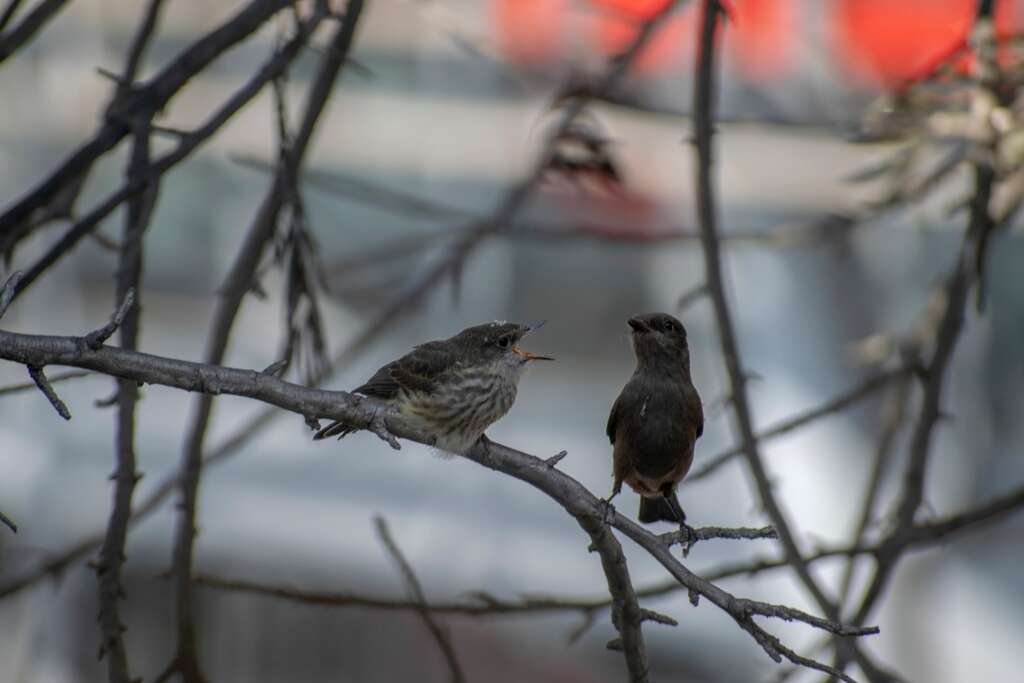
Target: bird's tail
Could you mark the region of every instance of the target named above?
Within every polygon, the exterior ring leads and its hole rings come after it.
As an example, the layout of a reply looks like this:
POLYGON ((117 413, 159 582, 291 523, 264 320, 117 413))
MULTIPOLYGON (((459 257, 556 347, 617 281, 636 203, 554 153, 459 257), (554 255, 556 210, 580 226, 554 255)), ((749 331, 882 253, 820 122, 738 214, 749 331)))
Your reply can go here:
POLYGON ((666 491, 662 497, 655 498, 641 497, 638 519, 643 523, 651 523, 659 521, 664 521, 681 524, 685 523, 686 516, 682 509, 674 491, 666 491))
POLYGON ((314 434, 314 440, 319 440, 331 437, 337 435, 339 440, 356 429, 340 421, 336 421, 321 429, 314 434))

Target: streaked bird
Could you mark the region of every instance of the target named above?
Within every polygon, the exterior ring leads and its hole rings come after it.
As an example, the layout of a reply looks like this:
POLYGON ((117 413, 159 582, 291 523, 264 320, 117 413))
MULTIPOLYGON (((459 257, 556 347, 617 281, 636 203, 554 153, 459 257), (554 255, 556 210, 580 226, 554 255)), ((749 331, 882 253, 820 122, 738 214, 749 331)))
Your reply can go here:
MULTIPOLYGON (((522 350, 517 345, 521 338, 544 324, 526 325, 498 321, 467 328, 451 338, 422 344, 406 355, 384 366, 353 392, 383 401, 393 406, 416 427, 434 437, 434 445, 440 450, 458 454, 464 453, 478 441, 488 427, 506 414, 515 402, 520 377, 532 360, 554 360, 522 350)), ((340 438, 353 431, 353 427, 338 421, 318 431, 313 438, 321 439, 336 435, 340 438)))
POLYGON ((613 446, 613 492, 609 500, 619 493, 624 481, 642 497, 638 517, 641 522, 671 521, 685 526, 685 515, 676 496, 676 486, 685 477, 693 461, 695 442, 703 433, 703 414, 701 400, 691 380, 689 352, 685 328, 675 317, 664 313, 653 313, 632 318, 627 322, 632 329, 632 341, 637 363, 636 370, 612 406, 607 425, 607 434, 613 446))

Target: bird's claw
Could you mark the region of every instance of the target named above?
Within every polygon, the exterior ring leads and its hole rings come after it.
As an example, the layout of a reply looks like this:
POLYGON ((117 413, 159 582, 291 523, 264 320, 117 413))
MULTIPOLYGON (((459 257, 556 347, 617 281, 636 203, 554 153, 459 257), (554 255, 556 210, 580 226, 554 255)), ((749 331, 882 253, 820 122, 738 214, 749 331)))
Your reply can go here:
POLYGON ((680 523, 678 535, 678 541, 684 557, 688 556, 689 551, 696 543, 699 539, 695 529, 684 521, 680 523))
POLYGON ((378 413, 374 413, 374 415, 367 427, 368 430, 387 443, 395 450, 401 450, 401 445, 397 439, 388 429, 382 416, 378 413))
POLYGON ((608 498, 599 500, 599 506, 601 513, 601 518, 604 523, 605 524, 610 526, 614 520, 617 511, 611 502, 613 496, 608 498))

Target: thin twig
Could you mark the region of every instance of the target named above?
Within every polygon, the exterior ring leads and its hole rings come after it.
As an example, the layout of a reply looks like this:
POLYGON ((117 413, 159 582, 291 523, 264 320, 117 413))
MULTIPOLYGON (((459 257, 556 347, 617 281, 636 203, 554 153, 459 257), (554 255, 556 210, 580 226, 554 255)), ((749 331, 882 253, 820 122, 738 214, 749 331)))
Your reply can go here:
MULTIPOLYGON (((904 552, 910 545, 917 513, 924 499, 924 488, 934 432, 940 418, 942 392, 955 348, 963 328, 969 290, 976 276, 971 257, 976 256, 979 243, 991 228, 992 221, 989 206, 996 174, 986 155, 980 155, 974 163, 974 187, 971 199, 969 219, 954 266, 943 288, 942 314, 934 333, 934 351, 923 372, 923 394, 909 447, 909 455, 895 517, 896 523, 881 545, 873 572, 853 617, 854 623, 862 623, 867 619, 893 574, 904 552)), ((975 98, 981 103, 995 101, 992 85, 982 76, 995 65, 983 63, 994 55, 991 50, 979 49, 975 61, 975 98)), ((974 34, 991 39, 991 2, 979 2, 974 34)), ((844 660, 837 656, 838 664, 845 664, 844 660)))
MULTIPOLYGON (((699 50, 694 85, 694 140, 697 168, 697 212, 702 239, 706 280, 718 327, 721 346, 729 380, 729 389, 736 425, 745 457, 762 505, 777 530, 786 556, 796 575, 828 618, 835 622, 839 619, 838 609, 811 574, 797 544, 793 531, 774 494, 759 449, 746 390, 746 376, 740 359, 738 344, 724 287, 712 174, 713 137, 714 129, 715 57, 714 39, 723 10, 718 0, 704 0, 698 35, 699 50)), ((854 650, 865 674, 872 680, 881 680, 882 676, 852 642, 841 641, 842 645, 854 650)), ((807 665, 806 661, 798 661, 781 652, 796 664, 807 665)), ((846 677, 840 671, 830 670, 835 676, 846 677)))
MULTIPOLYGON (((69 0, 43 0, 16 26, 10 30, 0 35, 0 64, 33 39, 38 32, 63 9, 69 0)), ((9 22, 18 6, 19 1, 12 1, 0 22, 0 31, 9 22)))
POLYGON ((6 281, 2 289, 0 289, 0 318, 2 318, 14 297, 18 286, 23 276, 22 271, 15 271, 6 281))
MULTIPOLYGON (((849 390, 838 395, 819 406, 780 421, 755 435, 755 439, 760 442, 782 435, 807 425, 821 418, 838 413, 856 402, 872 395, 893 380, 905 378, 912 372, 910 368, 899 368, 877 374, 864 380, 849 390)), ((731 448, 713 456, 688 476, 686 481, 691 482, 708 477, 724 464, 745 452, 742 445, 731 448)))
POLYGON ((9 528, 10 528, 13 533, 17 533, 18 529, 16 524, 6 515, 0 510, 0 523, 2 523, 9 528))
POLYGON ((71 420, 71 415, 65 403, 61 400, 52 387, 44 374, 43 367, 29 364, 27 366, 29 374, 36 386, 44 395, 60 416, 66 420, 71 420))
MULTIPOLYGON (((121 619, 119 601, 123 598, 122 571, 126 558, 125 549, 134 492, 138 478, 135 451, 135 415, 138 396, 137 384, 120 378, 117 382, 117 417, 113 498, 105 536, 95 567, 98 583, 99 621, 101 632, 100 656, 107 656, 109 683, 129 683, 133 681, 124 640, 125 626, 121 619)), ((120 246, 115 298, 122 302, 109 324, 92 335, 91 349, 101 345, 116 329, 120 330, 121 348, 133 350, 137 347, 141 316, 140 291, 143 263, 143 236, 151 220, 159 189, 159 178, 131 199, 127 208, 120 246)), ((125 96, 132 86, 146 50, 156 30, 164 0, 150 0, 132 43, 123 73, 119 97, 125 96)), ((150 163, 151 113, 145 113, 133 121, 133 142, 125 179, 130 183, 144 174, 150 163)))
POLYGON ((139 88, 116 109, 118 116, 111 116, 93 139, 81 147, 34 190, 18 202, 0 217, 0 242, 37 207, 45 206, 69 179, 78 177, 100 156, 106 153, 131 132, 126 121, 142 110, 161 111, 173 96, 196 74, 202 71, 225 51, 247 38, 275 14, 291 4, 290 0, 251 0, 250 3, 219 26, 191 45, 149 82, 139 88))
MULTIPOLYGON (((196 640, 191 593, 191 579, 197 496, 201 474, 203 445, 212 407, 212 395, 204 393, 196 404, 195 412, 187 428, 181 463, 181 512, 175 534, 173 561, 178 631, 178 651, 171 669, 179 668, 188 683, 202 680, 196 655, 196 640)), ((272 182, 219 293, 220 297, 211 327, 205 356, 208 362, 219 363, 225 354, 230 333, 243 299, 250 290, 254 275, 265 248, 272 236, 285 196, 284 179, 279 173, 272 182)), ((360 0, 348 2, 345 18, 337 28, 309 92, 301 124, 289 158, 297 169, 301 164, 317 123, 330 95, 336 77, 352 44, 363 4, 360 0)), ((307 37, 324 15, 324 6, 318 2, 314 15, 306 23, 307 30, 299 32, 307 37)))
MULTIPOLYGON (((146 172, 108 196, 67 230, 32 266, 15 291, 19 295, 26 289, 44 272, 72 249, 81 239, 89 234, 112 212, 125 201, 144 191, 149 184, 187 158, 258 94, 266 84, 278 75, 301 53, 301 49, 310 36, 308 31, 301 31, 280 50, 274 53, 261 68, 197 129, 181 139, 176 148, 162 156, 150 165, 146 172)), ((17 231, 18 214, 0 216, 0 251, 3 251, 4 231, 9 217, 10 231, 17 231)), ((311 30, 315 25, 306 24, 306 28, 311 30)))
POLYGON ((398 568, 411 595, 413 606, 437 643, 448 665, 453 683, 462 683, 466 680, 447 631, 435 621, 421 586, 411 566, 403 555, 390 533, 386 520, 378 515, 374 520, 378 536, 398 568))
MULTIPOLYGON (((0 330, 0 357, 24 364, 55 364, 81 367, 139 382, 161 384, 191 391, 213 392, 255 398, 303 416, 338 419, 358 428, 368 428, 375 419, 383 419, 390 434, 430 444, 433 437, 418 431, 390 408, 365 397, 346 393, 305 388, 264 374, 256 370, 242 370, 172 359, 106 346, 94 351, 80 346, 74 337, 48 337, 18 334, 0 330)), ((520 479, 540 489, 558 502, 584 526, 593 537, 603 528, 607 511, 599 499, 559 469, 550 467, 546 461, 493 443, 476 445, 467 455, 473 461, 520 479)), ((849 630, 840 624, 764 603, 740 601, 688 571, 670 554, 668 546, 662 539, 615 512, 612 524, 655 556, 686 588, 706 597, 741 621, 751 614, 799 620, 816 627, 844 633, 849 630)), ((754 627, 744 623, 747 631, 754 627)))

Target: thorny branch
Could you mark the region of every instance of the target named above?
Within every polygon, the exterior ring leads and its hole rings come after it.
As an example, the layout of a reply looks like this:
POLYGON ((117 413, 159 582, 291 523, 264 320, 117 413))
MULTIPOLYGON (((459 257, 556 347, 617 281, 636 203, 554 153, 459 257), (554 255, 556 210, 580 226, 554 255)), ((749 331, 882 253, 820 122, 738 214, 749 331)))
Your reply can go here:
POLYGON ((408 588, 415 609, 437 643, 449 667, 453 683, 462 683, 466 680, 451 641, 450 635, 434 618, 434 613, 429 607, 423 590, 412 568, 391 535, 387 522, 383 517, 377 516, 374 520, 378 536, 384 546, 395 562, 408 588))
MULTIPOLYGON (((739 355, 738 344, 724 287, 712 173, 712 141, 714 129, 715 58, 714 41, 723 9, 718 0, 704 0, 698 35, 698 56, 694 86, 694 142, 697 170, 697 212, 703 247, 706 280, 717 323, 724 360, 729 380, 729 389, 735 422, 744 454, 762 505, 777 530, 787 558, 798 578, 824 613, 835 622, 839 619, 838 609, 811 574, 798 546, 790 524, 774 495, 755 436, 750 406, 745 387, 746 377, 739 355)), ((884 678, 852 642, 838 641, 842 646, 852 649, 865 674, 873 681, 884 678)), ((826 666, 823 671, 842 677, 841 672, 826 666)), ((807 663, 791 659, 796 665, 807 663)))
MULTIPOLYGON (((106 533, 95 568, 98 581, 99 620, 101 633, 100 656, 107 656, 109 683, 131 683, 132 679, 123 634, 126 629, 120 617, 119 600, 123 597, 122 570, 126 557, 125 548, 135 486, 140 477, 137 471, 135 449, 135 419, 138 390, 134 381, 117 380, 117 419, 115 449, 114 493, 106 533)), ((99 344, 119 326, 122 348, 132 350, 137 348, 141 316, 140 286, 143 264, 143 237, 154 212, 160 180, 156 179, 131 199, 125 213, 114 299, 122 302, 113 319, 96 337, 99 344)), ((115 100, 125 96, 131 90, 147 48, 156 31, 164 0, 150 0, 130 48, 115 100)), ((125 175, 128 183, 136 182, 145 173, 150 162, 150 141, 152 112, 140 113, 132 122, 133 138, 131 153, 125 175)))
MULTIPOLYGON (((433 614, 480 618, 542 613, 580 612, 589 623, 594 614, 613 605, 607 596, 578 597, 574 598, 539 595, 524 596, 517 600, 505 600, 483 591, 471 592, 466 601, 434 602, 428 605, 433 614)), ((407 600, 370 597, 349 592, 312 591, 289 586, 234 579, 206 574, 195 577, 196 584, 214 589, 258 595, 305 604, 346 608, 362 608, 382 610, 415 610, 417 605, 407 600)), ((1021 512, 1024 507, 1024 485, 1006 494, 970 510, 915 526, 909 550, 924 550, 938 543, 950 540, 960 533, 985 524, 995 524, 1008 515, 1021 512)), ((739 562, 710 568, 699 573, 706 581, 713 581, 740 576, 749 576, 788 567, 787 561, 782 558, 739 562)), ((809 565, 825 560, 869 556, 881 551, 878 544, 841 546, 820 549, 806 558, 809 565)), ((635 590, 637 598, 653 598, 677 592, 685 587, 674 579, 635 590)))
MULTIPOLYGON (((879 551, 875 555, 874 569, 852 618, 857 623, 864 623, 877 603, 905 552, 915 540, 915 518, 923 502, 929 457, 936 427, 941 416, 942 392, 955 348, 963 328, 970 287, 979 279, 978 253, 993 226, 990 203, 996 178, 991 154, 978 153, 973 165, 974 184, 968 222, 953 269, 942 290, 942 313, 934 330, 934 350, 923 371, 922 390, 918 415, 911 436, 908 459, 893 527, 881 542, 879 551)), ((992 22, 992 2, 980 2, 972 37, 976 47, 974 98, 978 103, 975 112, 988 112, 994 99, 992 77, 999 70, 994 60, 992 22)), ((841 668, 847 663, 843 652, 837 652, 836 663, 841 668)), ((983 126, 991 125, 987 114, 982 114, 983 126)), ((990 135, 983 138, 989 145, 994 144, 990 135)))
MULTIPOLYGON (((251 289, 260 260, 276 226, 278 217, 286 199, 287 176, 300 167, 318 121, 332 91, 334 83, 352 45, 363 4, 360 0, 352 0, 321 61, 320 68, 310 88, 301 124, 285 163, 274 178, 222 287, 208 338, 207 361, 216 365, 223 359, 233 325, 243 299, 251 289)), ((181 513, 175 536, 173 560, 178 631, 178 652, 168 671, 180 670, 187 683, 203 681, 196 655, 196 637, 192 609, 191 586, 195 531, 196 506, 201 474, 203 445, 212 409, 213 392, 203 394, 196 403, 195 412, 188 427, 182 455, 180 484, 182 495, 181 513)), ((325 16, 324 5, 318 3, 313 15, 307 22, 307 30, 299 33, 308 36, 316 24, 325 16)))
MULTIPOLYGON (((97 350, 82 346, 72 337, 35 336, 0 331, 0 357, 23 364, 66 365, 85 368, 139 382, 160 384, 186 390, 215 394, 223 393, 254 398, 304 416, 342 420, 365 430, 382 417, 390 434, 422 443, 430 443, 430 437, 413 429, 387 407, 359 395, 301 387, 254 370, 243 370, 178 360, 104 346, 97 350)), ((813 616, 792 608, 736 598, 690 571, 670 554, 670 544, 615 512, 611 517, 611 524, 649 552, 688 590, 707 599, 728 613, 775 659, 785 657, 795 662, 802 658, 783 646, 753 621, 752 616, 772 617, 800 621, 836 634, 861 635, 877 632, 872 628, 851 629, 834 621, 813 616)), ((542 459, 493 443, 480 443, 466 454, 469 459, 529 483, 555 500, 580 523, 592 538, 615 539, 610 534, 602 536, 608 511, 601 501, 576 481, 542 459)), ((606 573, 615 560, 602 555, 606 573)), ((620 623, 621 629, 631 617, 627 612, 620 623)), ((595 541, 595 546, 601 553, 605 543, 595 541)), ((630 604, 627 594, 623 607, 630 604)))
MULTIPOLYGON (((50 267, 66 254, 84 237, 94 231, 105 218, 125 201, 144 191, 154 181, 188 157, 211 137, 243 107, 251 101, 267 83, 278 76, 297 56, 317 23, 308 22, 302 26, 309 30, 301 30, 283 47, 274 53, 260 69, 199 127, 181 136, 177 146, 150 164, 147 169, 107 197, 74 223, 33 265, 17 288, 15 293, 20 294, 50 267)), ((16 206, 0 218, 0 254, 14 247, 12 240, 21 239, 18 224, 12 223, 11 232, 5 236, 5 218, 17 210, 16 206)), ((65 182, 73 182, 79 175, 69 175, 65 182)), ((87 165, 91 165, 95 159, 87 160, 87 165)), ((129 112, 122 112, 121 117, 128 116, 129 112)), ((140 93, 138 88, 131 92, 140 93)), ((36 210, 30 207, 29 212, 36 210)))

